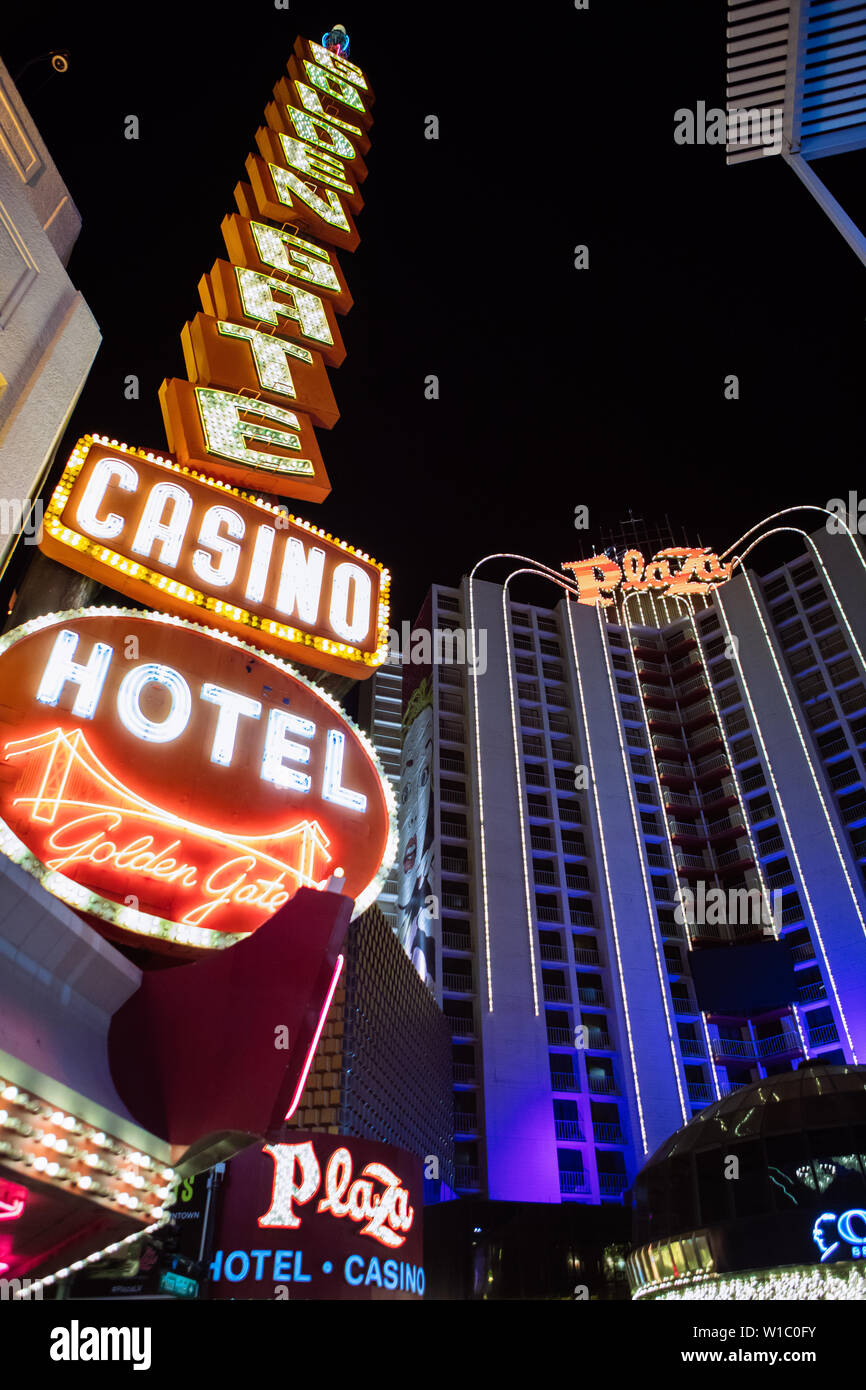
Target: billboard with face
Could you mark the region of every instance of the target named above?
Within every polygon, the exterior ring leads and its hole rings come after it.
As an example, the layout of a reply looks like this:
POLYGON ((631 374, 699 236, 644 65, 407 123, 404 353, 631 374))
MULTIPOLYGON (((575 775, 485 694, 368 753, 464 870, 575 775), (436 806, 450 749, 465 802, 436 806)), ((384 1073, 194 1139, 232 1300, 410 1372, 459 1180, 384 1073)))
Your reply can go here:
POLYGON ((436 980, 436 966, 433 922, 438 915, 437 899, 434 895, 435 830, 433 790, 434 721, 432 675, 428 672, 410 694, 404 711, 398 846, 400 939, 422 979, 436 980))

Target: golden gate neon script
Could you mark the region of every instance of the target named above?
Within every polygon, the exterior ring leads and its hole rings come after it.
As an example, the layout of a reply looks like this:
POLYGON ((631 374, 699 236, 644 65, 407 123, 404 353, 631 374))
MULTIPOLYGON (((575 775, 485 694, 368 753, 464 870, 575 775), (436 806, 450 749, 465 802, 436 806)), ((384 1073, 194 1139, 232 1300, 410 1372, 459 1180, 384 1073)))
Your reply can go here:
POLYGON ((229 944, 268 919, 301 885, 321 889, 335 872, 344 873, 346 889, 362 907, 374 897, 392 839, 390 791, 366 742, 329 698, 277 661, 228 637, 216 637, 178 619, 116 610, 95 609, 37 620, 3 637, 0 652, 0 705, 4 706, 5 730, 0 723, 0 830, 2 849, 38 875, 45 886, 72 905, 128 930, 200 946, 229 944))

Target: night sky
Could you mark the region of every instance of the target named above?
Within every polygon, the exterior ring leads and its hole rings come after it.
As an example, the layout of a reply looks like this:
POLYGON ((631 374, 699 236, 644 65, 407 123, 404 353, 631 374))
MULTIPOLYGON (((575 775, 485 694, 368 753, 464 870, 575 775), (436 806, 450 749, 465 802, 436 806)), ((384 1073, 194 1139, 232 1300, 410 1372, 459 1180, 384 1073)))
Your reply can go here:
MULTIPOLYGON (((71 70, 61 77, 39 62, 22 75, 19 87, 84 220, 69 270, 100 324, 104 340, 57 460, 88 430, 146 448, 167 448, 156 394, 163 376, 184 376, 179 329, 198 309, 197 280, 224 251, 219 229, 267 102, 299 33, 316 38, 339 20, 377 94, 357 252, 339 253, 356 305, 340 323, 349 355, 331 378, 342 415, 335 429, 318 435, 334 490, 325 505, 300 511, 391 566, 395 618, 413 618, 431 581, 453 584, 486 552, 513 550, 555 565, 589 548, 629 512, 657 523, 665 517, 719 551, 764 514, 799 501, 822 502, 862 485, 864 268, 779 157, 728 168, 722 146, 677 146, 673 134, 677 107, 724 106, 725 10, 722 0, 670 0, 662 6, 593 0, 585 13, 551 0, 529 7, 526 27, 509 23, 512 10, 451 4, 275 9, 273 0, 250 0, 234 9, 191 3, 54 5, 35 2, 0 19, 0 55, 13 74, 48 49, 69 49, 71 70), (140 376, 140 401, 124 400, 124 377, 140 376), (740 400, 724 400, 724 377, 739 375, 740 400), (574 530, 576 505, 590 508, 589 533, 574 530), (140 140, 124 140, 124 117, 139 116, 140 140), (577 244, 589 246, 589 270, 573 268, 577 244), (439 118, 439 141, 424 139, 425 116, 439 118), (440 400, 425 400, 424 381, 439 376, 440 400)), ((865 213, 861 155, 826 160, 817 168, 853 213, 865 213)))

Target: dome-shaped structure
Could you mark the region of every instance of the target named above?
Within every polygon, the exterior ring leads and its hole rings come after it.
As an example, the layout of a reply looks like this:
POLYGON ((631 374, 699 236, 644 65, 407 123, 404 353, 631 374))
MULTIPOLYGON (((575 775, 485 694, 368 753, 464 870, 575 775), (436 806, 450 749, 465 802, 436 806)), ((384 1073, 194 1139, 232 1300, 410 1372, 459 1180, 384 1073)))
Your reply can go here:
POLYGON ((635 1254, 631 1259, 636 1284, 712 1274, 863 1259, 866 1273, 866 1067, 809 1065, 743 1086, 701 1112, 657 1148, 638 1173, 632 1190, 635 1254))

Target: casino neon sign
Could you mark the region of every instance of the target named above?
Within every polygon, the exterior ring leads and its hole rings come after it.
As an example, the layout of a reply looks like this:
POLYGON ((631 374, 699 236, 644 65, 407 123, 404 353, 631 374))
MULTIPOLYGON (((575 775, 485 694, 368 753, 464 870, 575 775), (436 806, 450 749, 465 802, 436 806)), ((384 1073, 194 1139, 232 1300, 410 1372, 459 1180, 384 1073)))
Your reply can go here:
POLYGON ((623 596, 644 592, 663 597, 705 595, 730 578, 732 567, 707 548, 669 547, 657 552, 648 563, 638 549, 627 550, 620 563, 605 554, 594 555, 584 560, 563 563, 560 568, 571 571, 578 588, 578 602, 591 605, 608 606, 614 602, 613 594, 618 590, 623 596))
POLYGON ((93 609, 34 620, 0 639, 0 695, 7 723, 0 740, 0 845, 63 900, 118 929, 198 947, 229 945, 271 917, 301 886, 324 888, 336 872, 361 911, 374 899, 394 854, 393 794, 367 741, 329 697, 281 662, 226 636, 221 639, 179 619, 116 609, 93 609))
POLYGON ((843 1252, 843 1258, 858 1259, 866 1259, 866 1209, 853 1208, 838 1215, 832 1212, 823 1213, 815 1221, 812 1232, 812 1238, 820 1253, 821 1263, 825 1262, 842 1250, 844 1245, 849 1248, 843 1252))

